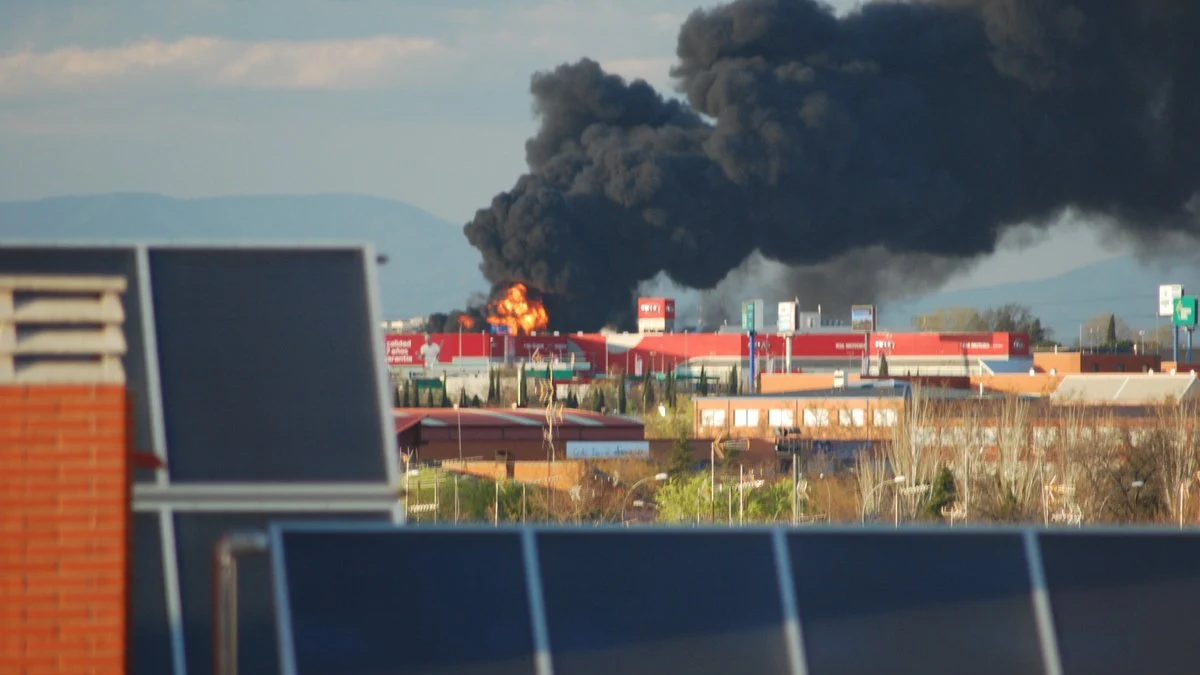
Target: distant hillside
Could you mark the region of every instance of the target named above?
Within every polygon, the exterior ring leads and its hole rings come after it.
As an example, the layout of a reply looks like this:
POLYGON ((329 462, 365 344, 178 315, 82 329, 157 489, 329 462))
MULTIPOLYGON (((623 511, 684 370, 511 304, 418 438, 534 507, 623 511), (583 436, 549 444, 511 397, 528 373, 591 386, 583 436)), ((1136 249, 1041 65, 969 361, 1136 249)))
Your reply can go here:
POLYGON ((1053 330, 1055 338, 1064 342, 1074 342, 1080 324, 1096 315, 1114 313, 1135 329, 1151 329, 1159 322, 1156 315, 1158 286, 1163 283, 1181 283, 1189 293, 1200 291, 1200 268, 1184 263, 1163 263, 1159 265, 1143 265, 1132 256, 1123 256, 1084 266, 1058 276, 1046 279, 934 294, 915 300, 880 307, 881 323, 893 329, 908 328, 912 316, 938 308, 960 306, 980 309, 1012 302, 1030 306, 1034 314, 1053 330))
POLYGON ((0 241, 11 242, 23 240, 126 242, 140 240, 172 241, 371 242, 391 261, 380 268, 381 301, 385 318, 401 318, 461 307, 470 294, 488 288, 478 269, 479 253, 467 243, 460 227, 400 201, 349 195, 287 196, 255 196, 191 199, 177 199, 151 194, 114 194, 96 196, 60 197, 28 202, 0 202, 0 241))

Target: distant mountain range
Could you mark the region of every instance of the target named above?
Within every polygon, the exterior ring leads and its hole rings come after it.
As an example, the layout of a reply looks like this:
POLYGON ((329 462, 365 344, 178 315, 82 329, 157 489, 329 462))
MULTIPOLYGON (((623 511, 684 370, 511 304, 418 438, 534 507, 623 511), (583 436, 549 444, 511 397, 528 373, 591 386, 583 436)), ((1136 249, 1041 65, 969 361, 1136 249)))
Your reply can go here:
POLYGON ((1114 314, 1132 328, 1150 330, 1165 322, 1157 317, 1158 285, 1169 283, 1181 283, 1189 294, 1200 290, 1200 268, 1183 262, 1141 263, 1132 254, 1089 264, 1050 278, 931 294, 915 300, 893 303, 878 308, 881 324, 896 329, 909 328, 913 316, 939 308, 966 307, 981 309, 1012 303, 1027 305, 1060 342, 1070 343, 1076 342, 1080 325, 1100 315, 1114 314))
POLYGON ((50 198, 36 201, 0 202, 0 241, 9 242, 24 240, 75 242, 192 241, 203 243, 225 241, 300 242, 372 242, 390 261, 378 269, 384 318, 404 318, 463 307, 469 295, 489 288, 478 268, 480 257, 478 251, 469 245, 460 227, 400 201, 354 195, 260 196, 178 199, 158 195, 139 193, 50 198))
MULTIPOLYGON (((466 240, 460 227, 400 201, 356 195, 260 196, 178 199, 152 194, 135 193, 53 198, 20 202, 0 202, 0 242, 27 240, 72 242, 189 241, 372 242, 390 261, 379 269, 384 318, 405 318, 463 307, 470 295, 489 288, 478 268, 480 255, 466 240)), ((1200 270, 1186 263, 1143 265, 1130 255, 1094 263, 1047 279, 936 293, 912 300, 880 304, 880 324, 887 329, 910 329, 912 316, 939 308, 962 306, 981 309, 1011 302, 1028 305, 1060 341, 1073 342, 1080 324, 1098 315, 1116 314, 1134 329, 1150 329, 1160 322, 1156 316, 1157 288, 1160 283, 1183 283, 1188 290, 1200 290, 1200 270)))

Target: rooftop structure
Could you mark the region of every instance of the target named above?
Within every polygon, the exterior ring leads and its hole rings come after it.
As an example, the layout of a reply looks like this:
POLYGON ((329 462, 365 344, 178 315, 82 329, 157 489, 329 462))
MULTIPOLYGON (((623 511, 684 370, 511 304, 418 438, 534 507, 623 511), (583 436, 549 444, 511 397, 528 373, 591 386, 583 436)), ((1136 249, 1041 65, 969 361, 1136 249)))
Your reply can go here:
POLYGON ((1138 373, 1125 375, 1117 374, 1079 374, 1066 376, 1051 397, 1053 403, 1073 403, 1123 405, 1150 405, 1167 401, 1181 402, 1195 397, 1200 389, 1197 385, 1197 376, 1193 373, 1184 374, 1138 373))
POLYGON ((553 439, 548 437, 551 428, 546 409, 532 408, 449 408, 398 408, 393 410, 398 447, 412 459, 423 461, 468 458, 492 460, 498 451, 516 460, 543 460, 548 458, 547 442, 553 442, 556 457, 565 457, 570 442, 639 441, 644 440, 644 424, 638 419, 567 408, 553 415, 553 439))

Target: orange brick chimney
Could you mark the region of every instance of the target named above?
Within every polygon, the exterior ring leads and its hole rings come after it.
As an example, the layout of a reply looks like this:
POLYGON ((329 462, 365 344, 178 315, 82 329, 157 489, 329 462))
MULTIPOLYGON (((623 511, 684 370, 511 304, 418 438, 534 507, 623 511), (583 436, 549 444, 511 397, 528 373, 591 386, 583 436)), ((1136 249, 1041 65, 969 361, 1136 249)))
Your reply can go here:
POLYGON ((120 298, 126 282, 120 277, 0 277, 0 674, 68 673, 117 674, 126 672, 128 644, 127 614, 130 570, 131 418, 121 359, 125 349, 120 298))

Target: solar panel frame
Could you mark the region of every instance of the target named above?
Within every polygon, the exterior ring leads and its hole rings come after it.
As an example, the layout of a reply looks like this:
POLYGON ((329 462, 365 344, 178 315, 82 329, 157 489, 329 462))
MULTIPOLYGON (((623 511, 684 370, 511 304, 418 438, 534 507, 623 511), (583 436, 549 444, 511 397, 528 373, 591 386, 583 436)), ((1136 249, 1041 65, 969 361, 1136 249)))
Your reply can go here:
MULTIPOLYGON (((386 482, 392 486, 398 483, 398 457, 389 417, 392 402, 388 394, 388 377, 384 350, 374 247, 370 244, 316 244, 282 245, 277 243, 231 245, 205 242, 198 244, 179 243, 146 246, 152 269, 157 258, 166 261, 172 256, 195 254, 233 257, 240 253, 256 254, 265 257, 287 254, 349 254, 360 259, 362 277, 357 281, 343 280, 361 285, 363 290, 362 303, 367 316, 362 318, 369 324, 365 328, 370 351, 365 357, 375 379, 376 392, 374 398, 379 415, 379 440, 384 478, 379 481, 368 480, 364 482, 386 482)), ((235 483, 256 484, 283 482, 295 483, 300 481, 244 480, 215 479, 206 481, 191 479, 186 482, 196 484, 235 483)), ((170 422, 164 405, 164 452, 170 453, 170 422)), ((162 317, 156 315, 155 330, 160 333, 164 328, 162 317)), ((159 347, 157 354, 161 367, 163 345, 161 337, 157 340, 159 347)), ((160 401, 166 396, 166 382, 160 382, 160 401)), ((149 286, 157 294, 161 285, 152 279, 149 286)), ((155 301, 154 307, 161 311, 160 302, 155 301)), ((172 480, 180 480, 179 476, 171 475, 172 480)), ((363 483, 361 478, 349 482, 363 483)))

